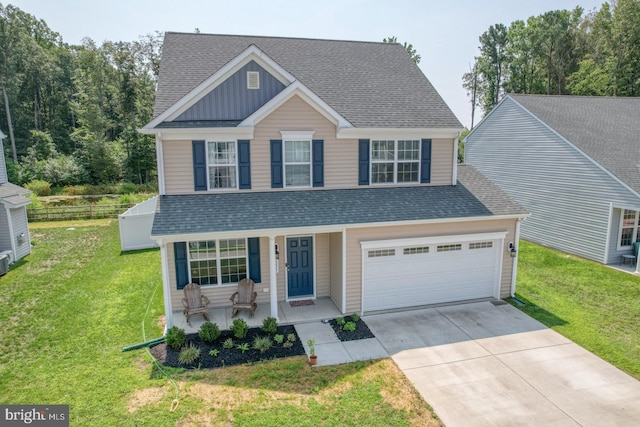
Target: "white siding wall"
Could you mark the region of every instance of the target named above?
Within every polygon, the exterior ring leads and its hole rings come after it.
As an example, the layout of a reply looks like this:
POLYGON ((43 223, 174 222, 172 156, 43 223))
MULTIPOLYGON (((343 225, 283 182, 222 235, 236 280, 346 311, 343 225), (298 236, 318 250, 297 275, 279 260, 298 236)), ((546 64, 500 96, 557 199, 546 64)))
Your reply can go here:
POLYGON ((9 230, 9 220, 6 208, 0 204, 0 251, 8 250, 12 250, 11 241, 11 236, 9 230))
POLYGON ((531 213, 531 217, 522 223, 521 234, 523 239, 558 249, 600 262, 607 262, 610 258, 605 253, 610 207, 610 203, 624 204, 636 198, 632 193, 510 99, 506 99, 498 108, 479 125, 467 139, 465 149, 466 161, 474 166, 497 184, 531 213))

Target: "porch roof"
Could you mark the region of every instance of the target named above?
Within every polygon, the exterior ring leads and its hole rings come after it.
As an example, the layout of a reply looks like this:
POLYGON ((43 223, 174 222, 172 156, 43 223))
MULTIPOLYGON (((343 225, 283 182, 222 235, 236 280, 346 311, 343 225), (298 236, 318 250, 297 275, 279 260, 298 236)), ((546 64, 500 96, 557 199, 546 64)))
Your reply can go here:
MULTIPOLYGON (((459 181, 457 186, 425 186, 315 190, 309 190, 178 195, 160 195, 151 235, 157 237, 190 234, 277 229, 339 225, 344 226, 373 223, 481 217, 500 215, 526 215, 525 211, 490 183, 481 186, 482 191, 473 191, 478 182, 471 179, 469 183, 459 181)), ((465 170, 464 177, 477 178, 465 170)))

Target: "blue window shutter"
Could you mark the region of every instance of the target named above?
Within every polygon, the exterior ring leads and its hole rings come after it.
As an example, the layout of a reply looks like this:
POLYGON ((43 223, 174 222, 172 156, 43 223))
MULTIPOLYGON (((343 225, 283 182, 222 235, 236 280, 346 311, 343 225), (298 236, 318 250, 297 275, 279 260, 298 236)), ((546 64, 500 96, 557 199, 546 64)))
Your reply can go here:
POLYGON ((358 173, 359 180, 359 185, 369 185, 369 172, 370 168, 369 159, 370 152, 369 143, 369 139, 359 139, 359 175, 358 173))
POLYGON ((282 140, 271 140, 271 170, 272 188, 283 188, 283 165, 282 140))
POLYGON ((194 191, 207 191, 207 175, 206 170, 207 164, 205 144, 205 141, 192 141, 193 166, 194 176, 194 191))
POLYGON ((312 143, 313 167, 313 187, 324 187, 324 154, 323 150, 324 140, 313 140, 312 143))
POLYGON ((248 247, 249 259, 248 259, 250 279, 257 283, 261 282, 260 255, 260 245, 259 238, 248 238, 248 247))
POLYGON ((432 140, 430 139, 422 139, 421 144, 421 170, 420 183, 430 183, 431 162, 432 140))
POLYGON ((178 290, 183 289, 185 285, 189 282, 187 255, 186 242, 174 242, 174 255, 176 274, 176 282, 178 290))
POLYGON ((238 156, 239 178, 239 189, 251 189, 251 177, 250 154, 250 140, 238 140, 238 156))

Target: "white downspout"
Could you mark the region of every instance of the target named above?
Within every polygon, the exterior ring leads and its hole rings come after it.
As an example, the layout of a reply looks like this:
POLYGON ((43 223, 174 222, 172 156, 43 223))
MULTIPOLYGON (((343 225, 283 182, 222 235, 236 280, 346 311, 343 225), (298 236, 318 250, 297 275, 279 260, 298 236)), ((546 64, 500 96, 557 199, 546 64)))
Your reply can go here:
POLYGON ((342 290, 341 313, 344 314, 346 313, 346 288, 347 268, 346 270, 347 262, 347 235, 346 237, 347 230, 345 227, 342 231, 342 290))
POLYGON ((159 241, 160 248, 161 262, 162 275, 163 285, 164 301, 165 315, 165 332, 173 326, 173 314, 171 299, 170 282, 169 278, 168 257, 166 243, 162 241, 159 241))
POLYGON ((278 320, 278 307, 277 286, 276 263, 275 236, 269 236, 269 259, 270 291, 270 304, 271 316, 277 320, 278 320))
POLYGON ((517 274, 517 268, 519 253, 519 245, 520 225, 523 218, 519 218, 516 223, 516 226, 514 240, 514 247, 516 250, 516 256, 512 260, 512 268, 511 291, 511 297, 513 298, 515 295, 516 282, 517 274))
POLYGON ((454 138, 453 156, 452 177, 452 185, 455 186, 457 185, 457 167, 458 161, 457 163, 458 157, 458 138, 460 134, 460 133, 457 134, 459 135, 454 138))
POLYGON ((16 262, 18 259, 18 257, 16 245, 16 236, 14 236, 14 231, 13 222, 11 214, 11 209, 7 206, 5 206, 5 207, 8 223, 10 240, 11 244, 11 249, 13 253, 13 262, 16 262))

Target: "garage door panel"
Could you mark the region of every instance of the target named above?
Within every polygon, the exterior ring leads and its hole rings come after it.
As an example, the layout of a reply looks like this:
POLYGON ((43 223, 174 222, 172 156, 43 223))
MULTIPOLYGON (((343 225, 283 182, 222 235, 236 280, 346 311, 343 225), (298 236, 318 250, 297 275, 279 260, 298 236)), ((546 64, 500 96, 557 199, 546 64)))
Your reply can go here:
MULTIPOLYGON (((493 241, 490 248, 469 249, 469 242, 462 242, 462 250, 437 252, 436 245, 431 245, 428 253, 404 253, 402 247, 389 248, 395 250, 395 256, 386 256, 368 257, 368 252, 364 251, 363 310, 369 311, 425 305, 489 297, 494 295, 499 276, 500 255, 501 241, 493 241)), ((459 244, 455 240, 452 244, 459 244)))

